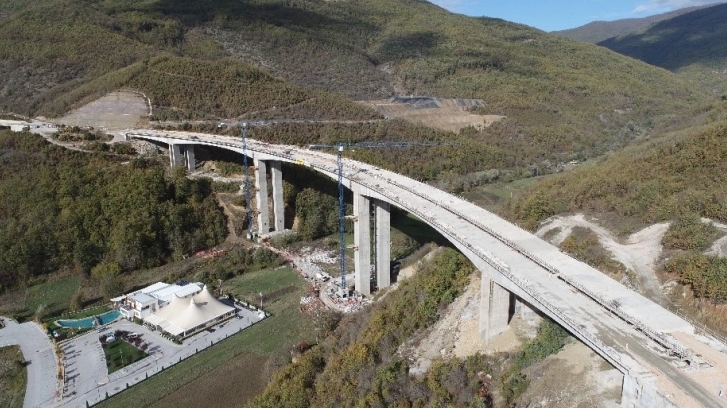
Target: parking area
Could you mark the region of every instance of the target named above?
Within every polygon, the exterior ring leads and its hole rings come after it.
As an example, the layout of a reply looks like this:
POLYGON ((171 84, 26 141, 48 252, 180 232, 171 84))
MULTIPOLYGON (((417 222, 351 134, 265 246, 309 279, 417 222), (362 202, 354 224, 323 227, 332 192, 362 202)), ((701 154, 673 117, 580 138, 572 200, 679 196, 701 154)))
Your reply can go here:
POLYGON ((106 394, 112 395, 125 389, 127 385, 133 385, 223 340, 262 320, 256 311, 238 308, 235 317, 192 336, 179 345, 163 337, 158 333, 143 326, 124 320, 117 321, 105 327, 101 332, 94 331, 79 337, 63 342, 61 346, 64 351, 64 365, 68 374, 62 401, 58 406, 67 407, 85 407, 87 402, 93 404, 105 398, 106 394), (138 334, 142 342, 146 343, 149 356, 109 375, 100 341, 98 336, 111 334, 118 330, 122 330, 138 334))
POLYGON ((19 345, 27 363, 27 385, 24 402, 24 407, 36 407, 52 405, 55 401, 58 383, 57 374, 57 362, 52 342, 36 322, 28 322, 20 324, 8 318, 0 317, 5 327, 0 330, 0 347, 19 345))

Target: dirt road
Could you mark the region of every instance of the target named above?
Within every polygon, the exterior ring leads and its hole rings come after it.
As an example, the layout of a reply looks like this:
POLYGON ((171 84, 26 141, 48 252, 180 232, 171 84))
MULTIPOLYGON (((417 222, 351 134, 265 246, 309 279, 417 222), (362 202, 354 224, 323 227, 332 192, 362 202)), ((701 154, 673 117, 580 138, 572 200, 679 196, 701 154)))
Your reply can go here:
POLYGON ((671 224, 667 223, 655 224, 635 233, 628 237, 625 243, 621 243, 610 231, 599 225, 586 219, 582 213, 574 215, 553 217, 549 220, 535 233, 541 237, 552 230, 559 227, 559 232, 550 241, 555 245, 560 245, 570 234, 574 227, 582 227, 593 231, 597 236, 602 246, 611 253, 616 260, 637 274, 640 285, 646 296, 660 304, 666 304, 667 300, 662 290, 661 285, 654 271, 656 261, 662 252, 661 240, 671 224))

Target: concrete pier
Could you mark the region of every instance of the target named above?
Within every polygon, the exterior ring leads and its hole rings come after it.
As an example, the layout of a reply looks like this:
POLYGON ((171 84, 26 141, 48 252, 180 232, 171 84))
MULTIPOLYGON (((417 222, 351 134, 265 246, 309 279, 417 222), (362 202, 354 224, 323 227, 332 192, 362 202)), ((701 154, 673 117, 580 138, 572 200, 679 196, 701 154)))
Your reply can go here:
POLYGON ((285 228, 284 223, 284 201, 283 186, 281 165, 281 161, 273 161, 270 163, 271 171, 273 203, 274 227, 274 231, 284 231, 285 228))
POLYGON ((480 338, 487 343, 501 333, 507 328, 509 321, 511 296, 509 292, 493 281, 483 272, 481 283, 481 296, 480 305, 479 328, 480 338))
POLYGON ((390 230, 390 207, 389 203, 379 200, 375 200, 376 254, 376 276, 378 288, 385 288, 391 286, 391 253, 390 230))
POLYGON ((186 168, 189 172, 194 172, 196 163, 195 158, 194 145, 184 145, 184 160, 186 168))
POLYGON ((270 230, 269 224, 268 201, 267 174, 266 161, 255 159, 254 163, 255 165, 255 179, 256 191, 255 195, 257 206, 258 228, 257 234, 267 234, 270 230))
POLYGON ((541 315, 529 304, 525 301, 519 298, 520 297, 515 297, 515 306, 514 311, 519 314, 521 319, 529 321, 541 319, 541 315))
POLYGON ((355 289, 363 295, 370 295, 371 255, 370 199, 360 194, 354 193, 353 207, 354 223, 354 241, 355 251, 354 255, 355 275, 355 289))
POLYGON ((183 164, 183 161, 180 145, 176 144, 169 144, 169 150, 170 166, 173 167, 178 166, 183 164))

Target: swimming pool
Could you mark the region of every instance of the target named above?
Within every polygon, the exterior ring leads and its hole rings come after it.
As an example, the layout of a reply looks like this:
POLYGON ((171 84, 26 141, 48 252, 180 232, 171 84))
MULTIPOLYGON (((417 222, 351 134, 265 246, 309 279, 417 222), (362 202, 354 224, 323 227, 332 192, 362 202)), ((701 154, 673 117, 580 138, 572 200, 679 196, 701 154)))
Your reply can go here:
POLYGON ((56 324, 62 327, 69 328, 92 328, 98 325, 104 325, 112 322, 120 316, 120 311, 114 310, 103 314, 75 320, 60 320, 56 321, 56 324))

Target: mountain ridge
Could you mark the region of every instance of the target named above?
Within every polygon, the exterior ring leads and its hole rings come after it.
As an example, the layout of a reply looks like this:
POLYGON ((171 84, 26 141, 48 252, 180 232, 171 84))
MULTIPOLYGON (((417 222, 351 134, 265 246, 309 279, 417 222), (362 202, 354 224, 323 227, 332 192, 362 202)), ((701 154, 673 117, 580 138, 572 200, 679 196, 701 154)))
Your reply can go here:
MULTIPOLYGON (((137 68, 165 55, 184 59, 189 66, 208 66, 204 61, 237 60, 236 67, 251 66, 278 79, 281 91, 295 87, 354 99, 383 99, 398 94, 430 95, 435 97, 480 99, 486 102, 476 113, 506 116, 505 120, 484 130, 466 129, 461 133, 471 140, 513 152, 511 162, 523 165, 597 156, 631 143, 643 135, 632 132, 637 128, 657 134, 676 123, 671 113, 696 111, 710 96, 690 83, 668 73, 591 45, 571 42, 525 26, 496 19, 467 17, 453 14, 427 2, 410 0, 341 2, 260 0, 201 2, 194 1, 140 0, 89 2, 82 0, 44 0, 13 13, 0 26, 0 73, 10 79, 0 92, 0 108, 30 115, 56 116, 76 106, 79 102, 132 83, 137 68)), ((222 101, 218 88, 198 86, 188 97, 165 98, 185 106, 171 106, 170 112, 183 112, 186 119, 244 115, 254 109, 241 109, 249 84, 235 83, 241 88, 232 101, 222 101), (223 104, 231 109, 214 108, 223 104)), ((154 86, 162 81, 146 81, 139 91, 155 95, 154 86)), ((694 115, 681 114, 676 126, 688 125, 694 115)), ((188 83, 174 92, 191 89, 188 83)))
POLYGON ((688 7, 668 12, 646 17, 638 18, 630 18, 607 21, 594 21, 578 27, 564 30, 552 31, 552 34, 579 41, 583 41, 593 43, 598 43, 607 39, 624 35, 647 28, 651 25, 661 21, 670 19, 699 9, 711 7, 712 5, 688 7))

